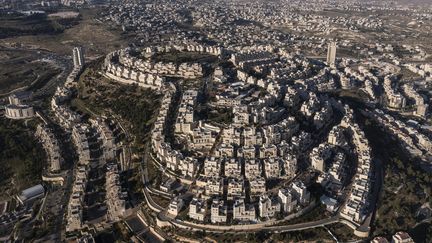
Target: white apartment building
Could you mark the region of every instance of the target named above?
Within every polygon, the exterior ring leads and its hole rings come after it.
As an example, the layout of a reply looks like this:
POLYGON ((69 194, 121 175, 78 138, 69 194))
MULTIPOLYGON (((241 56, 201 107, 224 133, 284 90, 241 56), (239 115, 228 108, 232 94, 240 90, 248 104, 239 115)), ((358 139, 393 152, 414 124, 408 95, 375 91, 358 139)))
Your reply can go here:
POLYGON ((310 193, 307 189, 305 185, 302 181, 294 181, 291 186, 294 191, 299 203, 301 204, 305 204, 309 203, 310 199, 310 193))
POLYGON ((237 197, 239 198, 245 195, 244 187, 244 183, 243 179, 235 178, 230 178, 228 181, 228 193, 227 195, 228 199, 232 199, 237 197))
POLYGON ((282 188, 284 189, 279 189, 278 194, 279 201, 281 206, 281 211, 282 209, 285 213, 289 213, 293 211, 297 205, 298 202, 295 196, 294 191, 293 189, 289 188, 282 188))
POLYGON ((240 175, 241 177, 241 162, 239 159, 233 158, 228 158, 230 159, 225 159, 225 176, 228 177, 233 177, 238 178, 240 175))
POLYGON ((267 179, 276 178, 280 178, 282 169, 281 171, 280 165, 281 161, 279 159, 269 158, 265 158, 263 164, 264 162, 265 174, 267 179))
POLYGON ((252 221, 256 221, 256 217, 255 208, 253 204, 247 204, 245 203, 243 198, 239 198, 241 199, 237 199, 234 201, 233 210, 233 220, 245 221, 248 222, 252 221))
POLYGON ((176 197, 172 199, 168 207, 168 213, 174 216, 177 216, 180 211, 181 211, 184 205, 184 204, 183 200, 177 197, 176 197))
POLYGON ((252 195, 260 195, 266 192, 266 180, 262 177, 255 177, 257 178, 249 179, 250 189, 251 196, 252 195))
POLYGON ((221 163, 222 163, 220 158, 211 157, 207 157, 204 162, 204 175, 205 175, 209 177, 215 177, 220 175, 221 169, 221 163))
POLYGON ((259 177, 262 175, 262 166, 259 160, 255 159, 246 159, 245 162, 245 177, 249 179, 251 179, 259 177))
POLYGON ((219 199, 213 199, 211 207, 211 221, 213 224, 220 223, 225 223, 227 220, 227 214, 228 210, 226 205, 224 201, 219 199))
POLYGON ((262 218, 269 218, 274 217, 277 212, 280 212, 281 208, 281 206, 277 199, 273 199, 271 198, 267 195, 261 195, 259 201, 258 205, 259 211, 259 216, 262 218))
POLYGON ((223 185, 224 179, 219 177, 209 177, 205 186, 205 194, 209 196, 212 195, 219 195, 223 193, 223 185))
POLYGON ((195 220, 203 222, 206 214, 206 204, 205 200, 198 198, 194 197, 190 203, 189 208, 189 212, 188 214, 190 218, 195 220))

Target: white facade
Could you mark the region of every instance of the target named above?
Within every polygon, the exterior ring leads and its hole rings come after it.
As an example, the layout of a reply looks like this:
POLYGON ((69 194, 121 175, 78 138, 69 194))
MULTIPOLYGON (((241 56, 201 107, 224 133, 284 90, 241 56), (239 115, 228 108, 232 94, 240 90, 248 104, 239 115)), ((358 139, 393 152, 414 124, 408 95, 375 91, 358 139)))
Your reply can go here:
POLYGON ((7 105, 5 109, 5 116, 10 119, 27 119, 31 118, 35 116, 35 113, 33 107, 26 105, 7 105))

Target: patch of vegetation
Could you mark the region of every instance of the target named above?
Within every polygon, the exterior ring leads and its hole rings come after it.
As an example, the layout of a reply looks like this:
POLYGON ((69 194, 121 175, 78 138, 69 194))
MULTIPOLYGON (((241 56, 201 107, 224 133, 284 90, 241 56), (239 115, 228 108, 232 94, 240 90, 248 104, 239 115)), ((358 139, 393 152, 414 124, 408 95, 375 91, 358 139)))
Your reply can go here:
POLYGON ((110 81, 97 72, 100 66, 100 62, 98 61, 91 64, 83 73, 79 81, 79 96, 74 102, 75 106, 81 111, 88 114, 94 113, 99 115, 101 114, 118 116, 122 120, 121 123, 127 126, 127 130, 131 132, 131 136, 135 138, 136 145, 141 148, 149 138, 151 127, 154 121, 160 102, 161 95, 149 89, 145 89, 134 85, 123 85, 110 81))
POLYGON ((184 237, 192 239, 206 239, 211 242, 254 242, 258 243, 259 242, 263 242, 271 238, 271 234, 264 232, 248 233, 240 233, 236 234, 227 232, 221 233, 212 232, 208 232, 204 230, 198 231, 190 231, 182 229, 176 228, 173 231, 173 228, 164 228, 164 231, 170 234, 174 234, 177 236, 184 237))
POLYGON ((358 237, 355 236, 353 231, 351 228, 344 224, 340 223, 335 223, 337 224, 334 224, 326 226, 336 237, 340 242, 348 242, 352 241, 359 240, 358 237))
POLYGON ((111 229, 108 229, 98 233, 95 237, 96 242, 128 242, 129 240, 132 236, 129 232, 129 231, 123 223, 119 222, 115 223, 114 223, 111 229))
POLYGON ((30 90, 36 90, 41 88, 45 86, 45 84, 55 76, 61 73, 60 69, 52 69, 46 68, 46 64, 42 64, 45 66, 42 73, 40 74, 38 74, 38 76, 34 82, 27 88, 30 90))
POLYGON ((106 103, 105 108, 111 108, 114 113, 120 115, 124 119, 130 122, 132 130, 136 136, 138 141, 143 141, 147 139, 152 125, 154 121, 154 114, 159 104, 159 96, 152 92, 148 90, 141 90, 144 91, 140 94, 135 93, 133 96, 129 91, 134 92, 136 87, 129 87, 133 89, 122 87, 114 93, 114 97, 118 97, 118 100, 112 100, 106 103))
POLYGON ((329 212, 326 209, 325 205, 324 205, 320 203, 319 204, 309 211, 299 217, 286 221, 276 224, 275 225, 275 226, 282 225, 289 225, 302 223, 314 221, 329 217, 331 216, 329 212))
POLYGON ((130 205, 126 205, 133 207, 143 201, 143 195, 142 190, 144 187, 141 178, 139 167, 141 160, 139 159, 135 159, 132 161, 132 165, 130 169, 125 171, 121 173, 122 188, 126 188, 131 200, 129 201, 130 205))
POLYGON ((0 93, 6 93, 18 88, 28 85, 28 89, 37 89, 43 87, 44 84, 56 75, 60 73, 60 70, 44 62, 34 61, 38 58, 28 52, 20 52, 16 53, 9 51, 0 51, 0 93))
POLYGON ((199 120, 205 120, 218 124, 224 124, 226 125, 231 124, 233 119, 234 115, 231 108, 214 108, 210 107, 206 104, 203 104, 198 106, 195 112, 195 113, 199 120))
POLYGON ((388 134, 381 131, 373 121, 365 120, 365 133, 374 148, 378 149, 375 155, 383 162, 385 172, 384 183, 381 198, 379 202, 373 234, 383 236, 389 238, 398 231, 406 231, 414 238, 416 242, 430 242, 432 239, 431 223, 426 223, 420 227, 415 227, 422 219, 416 216, 416 213, 421 206, 427 202, 432 203, 432 199, 431 195, 432 191, 431 185, 432 181, 430 174, 422 169, 420 164, 414 159, 409 158, 400 148, 398 142, 391 139, 388 134))
POLYGON ((333 95, 344 100, 344 101, 347 100, 352 102, 350 103, 357 102, 355 103, 367 102, 369 99, 368 95, 362 90, 360 89, 352 89, 350 90, 340 90, 333 92, 329 92, 327 93, 333 96, 333 95))
POLYGON ((221 242, 288 242, 299 242, 303 241, 324 242, 334 242, 334 240, 327 231, 323 228, 318 228, 292 232, 280 233, 270 233, 261 231, 253 233, 238 233, 236 234, 227 232, 223 233, 207 232, 205 230, 199 231, 189 231, 175 228, 175 232, 170 228, 168 229, 164 230, 171 234, 192 239, 206 239, 210 241, 221 242))
MULTIPOLYGON (((162 176, 160 172, 153 162, 149 160, 149 161, 147 164, 148 180, 150 184, 154 186, 152 187, 158 188, 162 181, 162 176)), ((151 159, 150 156, 149 159, 151 159)))
POLYGON ((0 189, 4 192, 0 198, 6 196, 15 194, 21 190, 34 185, 40 182, 43 169, 46 159, 44 151, 42 147, 33 135, 36 126, 34 122, 30 122, 26 125, 25 121, 15 121, 4 118, 0 118, 0 189))
POLYGON ((1 16, 0 21, 0 38, 4 38, 17 36, 28 35, 51 34, 57 34, 61 33, 66 29, 76 24, 80 20, 75 18, 69 19, 53 19, 49 18, 44 14, 36 14, 31 16, 19 15, 7 15, 1 16))
POLYGON ((170 200, 166 198, 153 194, 151 196, 153 200, 154 201, 160 206, 163 208, 168 208, 169 204, 170 204, 170 200))
POLYGON ((319 227, 321 228, 316 228, 299 231, 288 232, 284 233, 276 234, 273 235, 272 238, 277 241, 288 242, 299 242, 303 241, 324 242, 334 242, 334 240, 331 236, 327 231, 326 229, 319 227))
MULTIPOLYGON (((127 46, 131 41, 134 36, 133 32, 129 34, 123 32, 120 27, 111 25, 95 20, 99 16, 103 8, 96 7, 92 8, 87 8, 79 9, 79 16, 76 18, 64 18, 48 17, 45 21, 45 25, 52 25, 46 30, 36 33, 21 31, 19 36, 12 36, 14 37, 0 39, 0 44, 16 43, 20 45, 48 50, 63 55, 71 55, 72 48, 76 46, 85 46, 85 53, 87 57, 97 55, 106 54, 111 51, 127 46), (50 32, 55 28, 61 31, 54 32, 50 32)), ((11 22, 5 25, 6 22, 0 20, 0 26, 13 28, 17 26, 21 28, 25 27, 18 19, 18 23, 11 22)))

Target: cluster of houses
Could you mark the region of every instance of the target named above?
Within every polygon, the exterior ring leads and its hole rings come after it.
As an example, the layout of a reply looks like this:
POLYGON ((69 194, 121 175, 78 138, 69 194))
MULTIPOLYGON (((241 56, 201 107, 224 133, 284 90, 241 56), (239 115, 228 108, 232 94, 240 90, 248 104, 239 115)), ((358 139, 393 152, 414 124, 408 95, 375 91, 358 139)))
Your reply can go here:
MULTIPOLYGON (((275 201, 279 201, 272 197, 272 203, 268 205, 262 201, 262 213, 256 213, 258 202, 250 202, 246 200, 246 193, 256 198, 266 192, 266 181, 274 179, 289 179, 295 175, 297 168, 297 157, 291 151, 295 149, 287 141, 292 138, 297 147, 304 147, 308 140, 308 136, 304 134, 293 136, 299 132, 299 125, 293 117, 288 117, 277 122, 283 111, 266 120, 269 124, 257 129, 249 112, 253 105, 234 105, 234 120, 232 124, 222 130, 194 119, 194 112, 198 92, 194 90, 187 90, 182 93, 174 128, 177 136, 189 138, 193 146, 187 147, 192 150, 209 150, 214 147, 210 155, 205 158, 203 166, 203 174, 196 178, 197 193, 201 196, 193 198, 190 204, 190 217, 199 221, 205 220, 207 205, 207 200, 211 200, 211 223, 227 222, 227 213, 228 201, 233 201, 233 220, 249 222, 255 222, 260 215, 272 216, 281 211, 289 213, 309 203, 309 195, 304 184, 299 181, 279 193, 280 200, 283 206, 277 206, 275 201), (220 143, 216 143, 216 134, 220 134, 220 143)), ((190 157, 185 157, 180 151, 173 149, 169 143, 165 142, 165 130, 167 119, 176 104, 172 105, 174 95, 177 91, 173 85, 167 85, 162 99, 162 103, 152 133, 152 147, 157 159, 166 164, 166 168, 173 172, 186 176, 193 176, 198 165, 197 160, 190 157), (193 173, 189 173, 182 164, 189 160, 195 160, 193 164, 193 173)), ((168 207, 168 213, 176 216, 185 206, 184 200, 179 197, 175 197, 168 207)), ((331 114, 331 107, 324 106, 324 112, 318 114, 316 120, 328 121, 331 114)), ((291 100, 298 106, 299 95, 291 100)), ((266 104, 261 104, 260 107, 266 108, 266 104)))
POLYGON ((344 110, 344 116, 339 125, 335 126, 331 129, 326 141, 313 148, 309 156, 312 168, 320 172, 317 182, 320 183, 325 190, 327 195, 322 198, 323 203, 326 204, 329 211, 335 211, 342 192, 348 186, 350 186, 348 197, 345 204, 342 205, 341 216, 353 222, 361 224, 369 214, 371 209, 370 207, 371 185, 373 178, 371 149, 369 143, 359 125, 354 121, 352 109, 345 105, 344 110), (355 171, 351 171, 350 163, 347 159, 347 153, 351 153, 353 151, 357 158, 357 167, 355 171), (352 185, 347 185, 351 176, 354 172, 352 185), (352 141, 353 150, 350 148, 348 140, 352 141))
POLYGON ((171 107, 171 102, 176 91, 175 85, 165 85, 165 90, 160 109, 155 122, 152 132, 152 149, 156 156, 159 160, 166 164, 166 168, 174 172, 179 172, 184 177, 191 177, 195 175, 198 164, 197 159, 192 157, 186 157, 178 151, 172 148, 170 143, 166 142, 164 130, 166 129, 166 122, 171 107))
POLYGON ((231 55, 231 59, 230 60, 238 67, 246 71, 248 71, 254 68, 256 68, 260 66, 268 65, 277 63, 278 60, 276 56, 269 52, 261 51, 263 52, 254 52, 236 53, 231 55))
MULTIPOLYGON (((289 81, 292 81, 308 77, 312 72, 308 61, 302 57, 289 54, 282 50, 270 52, 265 50, 259 51, 241 50, 232 54, 230 60, 235 64, 238 69, 236 74, 238 80, 247 84, 253 84, 265 89, 271 94, 277 97, 279 92, 284 91, 281 86, 289 81), (267 76, 267 78, 258 78, 249 74, 252 71, 260 76, 267 76)), ((252 46, 253 49, 263 49, 266 47, 256 46, 252 46)))
POLYGON ((296 171, 296 157, 288 151, 294 149, 285 141, 293 136, 292 135, 298 131, 298 125, 291 117, 283 122, 258 129, 254 127, 246 127, 238 128, 231 126, 223 130, 221 137, 221 142, 216 148, 213 155, 204 161, 204 176, 211 177, 221 175, 229 176, 232 175, 243 175, 247 178, 252 179, 256 177, 264 176, 269 179, 274 178, 288 178, 293 176, 296 171), (244 174, 239 173, 244 170, 244 174), (224 171, 220 170, 224 167, 224 171))
POLYGON ((154 55, 158 53, 180 52, 188 52, 205 53, 210 54, 216 56, 220 56, 225 54, 225 50, 221 47, 217 46, 211 46, 195 43, 178 43, 180 44, 166 45, 147 47, 144 52, 148 55, 154 55))
MULTIPOLYGON (((167 169, 166 173, 184 178, 195 179, 194 191, 196 195, 190 204, 189 217, 202 222, 206 216, 207 202, 211 201, 211 223, 227 222, 228 214, 232 212, 233 220, 248 222, 254 222, 259 218, 272 218, 280 212, 290 213, 309 204, 309 195, 304 184, 300 180, 292 184, 290 188, 280 188, 278 196, 264 195, 267 191, 266 184, 271 180, 287 180, 295 176, 297 169, 297 157, 299 152, 308 150, 312 143, 312 133, 299 130, 299 124, 294 117, 287 115, 287 109, 297 110, 318 131, 328 127, 334 116, 334 107, 340 109, 333 100, 314 92, 320 84, 335 87, 335 79, 344 80, 342 87, 349 88, 352 83, 350 77, 341 75, 326 83, 335 74, 329 69, 318 72, 313 77, 301 80, 296 78, 311 77, 312 71, 309 62, 301 58, 293 57, 293 61, 287 61, 281 57, 264 50, 260 52, 243 52, 231 56, 232 61, 237 67, 238 84, 226 82, 224 70, 218 67, 214 72, 215 85, 220 87, 229 85, 229 93, 225 97, 237 94, 240 98, 235 101, 217 101, 217 107, 232 108, 233 122, 222 129, 196 120, 194 116, 198 94, 197 90, 185 90, 181 95, 179 104, 173 104, 178 91, 173 84, 164 84, 162 103, 152 133, 152 150, 157 160, 167 169), (176 114, 174 127, 175 137, 187 140, 187 150, 205 152, 202 174, 195 175, 201 164, 196 156, 186 156, 179 150, 174 149, 166 139, 167 121, 171 118, 172 114, 176 114), (250 71, 270 75, 270 79, 258 79, 249 75, 250 71), (293 73, 294 69, 300 70, 293 76, 286 77, 285 73, 293 73), (253 94, 257 87, 264 90, 253 94), (249 201, 247 195, 258 200, 249 201), (250 96, 255 99, 246 99, 250 96), (285 67, 288 62, 290 67, 285 67)), ((313 149, 310 154, 312 167, 322 173, 318 181, 337 198, 345 186, 348 176, 348 166, 346 156, 347 145, 344 133, 349 130, 352 135, 359 164, 355 172, 354 181, 348 200, 341 210, 342 215, 349 220, 360 223, 364 220, 369 211, 368 203, 371 179, 371 163, 370 148, 364 134, 352 118, 352 111, 345 107, 345 115, 340 125, 332 129, 326 142, 313 149)), ((181 197, 174 197, 168 208, 168 212, 175 216, 184 208, 186 203, 181 197)), ((130 50, 126 50, 119 54, 123 66, 136 67, 138 59, 131 60, 130 50)), ((146 50, 147 56, 155 55, 152 50, 146 50)))
MULTIPOLYGON (((106 210, 106 217, 102 218, 102 224, 116 222, 122 219, 126 211, 127 206, 127 195, 121 186, 119 165, 116 160, 120 157, 120 162, 122 162, 122 156, 117 156, 122 149, 117 145, 115 131, 110 127, 111 123, 100 117, 94 117, 85 122, 81 115, 71 109, 69 103, 73 96, 76 89, 76 80, 84 66, 84 60, 83 53, 81 48, 74 48, 73 53, 74 68, 67 80, 64 86, 58 87, 51 101, 51 110, 58 123, 67 133, 70 137, 78 156, 78 161, 73 171, 73 179, 72 186, 66 212, 66 230, 71 236, 78 232, 83 233, 90 225, 87 220, 92 217, 88 207, 96 207, 100 212, 106 210), (106 193, 104 203, 88 205, 91 201, 85 199, 88 192, 88 184, 94 172, 102 168, 106 168, 105 174, 106 180, 104 189, 106 193)), ((40 126, 37 131, 42 140, 47 144, 46 149, 52 149, 50 144, 55 145, 54 138, 48 128, 40 126)), ((54 163, 53 159, 61 159, 50 152, 51 164, 51 169, 56 171, 60 169, 60 163, 54 163)), ((124 164, 120 163, 120 168, 126 168, 124 164)), ((91 226, 95 226, 92 222, 91 226)))
POLYGON ((303 182, 299 181, 295 181, 289 187, 279 189, 277 196, 270 196, 265 194, 260 196, 258 205, 259 213, 260 218, 270 218, 275 217, 278 213, 283 212, 289 214, 302 208, 302 206, 306 206, 310 201, 310 192, 306 188, 303 182))
POLYGON ((346 180, 348 179, 348 165, 345 152, 347 149, 346 137, 344 135, 345 130, 340 126, 335 126, 329 134, 328 138, 328 142, 324 144, 320 144, 320 146, 313 150, 310 156, 312 165, 312 167, 324 173, 319 176, 318 181, 327 191, 336 196, 340 194, 341 191, 346 184, 346 180), (329 155, 333 157, 329 166, 326 166, 326 160, 330 159, 329 155))
POLYGON ((428 79, 432 78, 432 65, 428 63, 422 64, 413 63, 409 63, 404 65, 411 71, 414 73, 418 74, 423 77, 430 78, 428 79))
MULTIPOLYGON (((71 110, 68 103, 72 97, 74 84, 84 65, 84 57, 81 48, 73 48, 73 58, 74 66, 72 71, 68 76, 65 85, 57 87, 57 88, 51 100, 51 111, 60 126, 66 131, 71 132, 72 141, 77 149, 79 157, 79 163, 77 167, 74 171, 74 179, 68 204, 66 214, 66 230, 68 232, 82 229, 84 225, 83 222, 84 198, 88 180, 88 172, 87 165, 90 160, 90 152, 86 135, 87 127, 80 124, 82 118, 81 115, 76 112, 71 110)), ((50 130, 45 127, 41 127, 40 130, 41 135, 46 134, 50 135, 50 130)), ((60 169, 60 163, 56 168, 60 169)))
POLYGON ((393 83, 391 77, 385 76, 383 86, 385 94, 387 98, 388 106, 391 108, 397 109, 401 109, 405 107, 406 105, 406 99, 401 93, 394 89, 392 83, 393 83))
MULTIPOLYGON (((258 216, 265 218, 271 218, 280 212, 290 213, 307 205, 310 201, 306 186, 300 181, 295 182, 288 188, 281 189, 277 197, 267 196, 258 200, 258 197, 267 192, 266 184, 268 180, 286 180, 294 177, 297 169, 297 151, 304 150, 311 144, 311 134, 299 130, 299 125, 295 118, 291 116, 286 117, 284 107, 274 108, 268 104, 275 104, 277 99, 282 100, 291 107, 297 107, 307 117, 312 119, 318 130, 329 123, 332 118, 333 110, 329 102, 322 102, 311 92, 300 91, 296 88, 284 86, 279 79, 260 86, 254 81, 250 84, 238 84, 246 89, 248 85, 256 85, 267 90, 270 94, 265 97, 263 102, 244 104, 230 104, 226 107, 232 107, 234 115, 233 123, 220 130, 214 130, 208 129, 205 148, 214 148, 204 160, 202 174, 196 178, 195 198, 191 201, 189 214, 190 218, 200 221, 204 220, 206 214, 207 202, 211 200, 211 213, 210 222, 215 223, 227 222, 228 212, 232 212, 233 220, 248 222, 256 222, 258 216), (300 101, 305 93, 308 101, 304 107, 299 107, 300 101), (267 110, 268 115, 260 115, 258 109, 267 110), (253 197, 256 201, 248 201, 246 195, 253 197), (289 90, 287 96, 283 95, 284 89, 289 90), (220 138, 216 141, 215 136, 218 132, 220 138), (227 209, 232 201, 232 210, 227 209), (256 127, 260 122, 264 126, 256 127), (255 212, 259 207, 259 213, 255 212)), ((176 119, 175 128, 176 133, 185 136, 198 143, 188 149, 194 150, 201 147, 202 142, 196 139, 198 131, 203 132, 206 125, 202 122, 195 121, 194 116, 197 92, 193 90, 185 90, 182 95, 176 119)), ((163 130, 175 90, 165 94, 154 129, 152 143, 158 158, 167 163, 167 168, 174 171, 182 156, 181 152, 172 149, 167 143, 163 143, 163 130), (170 152, 167 157, 163 155, 164 149, 170 152)), ((248 68, 271 66, 271 62, 259 62, 256 54, 233 56, 233 58, 244 64, 248 63, 248 68)), ((179 196, 171 201, 167 211, 175 216, 184 208, 185 203, 179 196)), ((223 82, 223 71, 217 69, 214 74, 223 82)), ((261 59, 266 60, 267 55, 263 55, 261 59)), ((278 69, 274 68, 275 77, 278 69)), ((343 157, 339 163, 343 163, 343 157)))
MULTIPOLYGON (((299 210, 304 206, 308 205, 310 201, 310 194, 303 182, 299 181, 295 181, 288 186, 278 190, 276 195, 270 195, 265 193, 256 196, 258 202, 246 202, 244 197, 239 194, 229 198, 232 204, 218 196, 210 198, 200 197, 195 196, 189 204, 188 215, 190 219, 201 223, 210 222, 213 224, 224 224, 232 222, 237 222, 250 223, 268 220, 275 217, 279 214, 282 215, 288 215, 299 210)), ((167 212, 175 216, 183 209, 185 204, 181 198, 177 197, 171 201, 167 212)))
POLYGON ((78 159, 80 164, 86 165, 90 164, 90 163, 92 159, 88 138, 88 134, 90 133, 89 128, 87 125, 83 124, 76 124, 72 129, 71 137, 76 149, 77 153, 79 157, 78 159))
POLYGON ((36 129, 35 135, 39 140, 44 148, 46 152, 48 161, 49 163, 49 171, 52 173, 59 172, 64 161, 60 151, 59 143, 52 130, 52 129, 45 125, 39 124, 36 129))
POLYGON ((136 70, 122 65, 114 61, 119 59, 120 54, 123 50, 118 50, 120 51, 115 51, 110 53, 106 55, 103 66, 104 74, 109 78, 118 82, 129 84, 136 84, 143 87, 149 88, 156 89, 160 88, 163 84, 165 79, 162 77, 156 74, 147 73, 136 70))
POLYGON ((171 52, 170 55, 179 55, 183 52, 190 52, 205 53, 217 56, 222 55, 223 51, 220 47, 207 46, 198 44, 182 44, 178 45, 160 46, 148 47, 141 52, 145 59, 136 56, 137 50, 129 48, 116 51, 109 53, 105 58, 103 66, 104 74, 109 78, 127 84, 136 84, 140 86, 158 89, 163 86, 166 77, 179 77, 191 79, 202 77, 204 71, 202 65, 199 63, 184 63, 178 64, 171 62, 156 62, 152 60, 153 56, 171 52))
POLYGON ((83 221, 83 216, 85 192, 87 187, 88 179, 88 169, 86 165, 78 165, 75 171, 74 180, 70 197, 67 207, 66 228, 66 232, 71 232, 81 230, 85 225, 83 221))
POLYGON ((376 62, 364 63, 355 62, 350 59, 343 59, 338 67, 342 70, 333 70, 333 72, 339 76, 339 80, 341 84, 341 89, 348 89, 354 87, 359 87, 369 95, 370 101, 375 102, 373 103, 381 102, 387 107, 394 110, 405 110, 408 108, 413 108, 412 115, 422 118, 426 118, 428 114, 428 105, 425 96, 419 93, 419 89, 425 86, 420 82, 413 82, 401 80, 393 74, 398 71, 398 67, 388 63, 380 63, 376 62), (351 84, 351 86, 344 87, 343 83, 345 79, 348 79, 351 84), (354 64, 359 64, 357 71, 356 69, 349 67, 354 64), (373 69, 378 69, 379 73, 370 71, 373 69), (378 91, 382 88, 383 92, 382 94, 378 91), (382 95, 384 99, 380 99, 382 95))
POLYGON ((182 96, 178 110, 175 126, 175 134, 185 139, 187 143, 187 147, 190 149, 208 151, 212 148, 220 131, 220 128, 208 124, 201 121, 197 122, 194 117, 194 110, 196 107, 196 101, 198 92, 194 90, 187 90, 183 92, 182 96))
POLYGON ((412 84, 404 84, 402 88, 407 97, 414 101, 414 105, 416 108, 416 109, 413 114, 420 117, 426 117, 428 108, 429 105, 426 103, 424 97, 417 92, 412 84))
POLYGON ((415 123, 411 125, 390 115, 385 113, 377 108, 375 111, 365 111, 366 115, 378 122, 382 129, 389 133, 399 140, 402 146, 413 156, 425 156, 425 158, 432 155, 431 153, 432 149, 432 139, 424 133, 423 133, 417 128, 415 123))
POLYGON ((415 243, 414 239, 406 232, 400 231, 396 233, 391 237, 391 241, 387 240, 387 238, 380 236, 375 237, 371 242, 372 243, 411 243, 415 243))
MULTIPOLYGON (((88 0, 60 0, 61 5, 68 6, 74 6, 76 7, 81 6, 87 3, 89 3, 92 1, 88 0)), ((54 0, 53 2, 55 3, 54 0)))
POLYGON ((194 128, 195 124, 194 115, 194 110, 196 106, 196 101, 198 93, 196 90, 187 90, 183 92, 182 96, 178 110, 178 114, 176 119, 175 128, 175 133, 188 134, 190 134, 194 128))
POLYGON ((362 223, 369 214, 371 209, 370 200, 372 190, 371 185, 373 179, 371 147, 364 133, 359 126, 354 120, 353 115, 353 110, 346 106, 345 109, 345 115, 340 123, 342 127, 349 130, 351 134, 351 140, 354 146, 355 146, 354 151, 357 157, 357 167, 353 179, 353 183, 346 203, 341 212, 341 216, 355 222, 362 223))
POLYGON ((413 108, 412 114, 421 118, 426 118, 428 114, 428 105, 425 96, 419 93, 419 89, 425 86, 420 82, 404 82, 401 86, 401 81, 393 74, 398 71, 396 66, 389 63, 383 63, 373 62, 361 63, 348 58, 342 58, 335 68, 331 69, 327 67, 320 70, 318 74, 311 78, 306 79, 306 83, 296 80, 296 84, 305 83, 309 90, 333 90, 337 88, 348 90, 354 88, 358 88, 367 94, 371 103, 381 103, 387 107, 394 110, 404 110, 413 108), (372 73, 373 69, 378 69, 379 73, 376 72, 372 73), (380 92, 381 88, 384 92, 380 92), (353 67, 359 65, 355 68, 353 67))
POLYGON ((51 100, 51 110, 54 114, 57 121, 63 128, 67 130, 72 130, 73 126, 81 121, 82 117, 81 115, 71 109, 66 103, 71 99, 72 95, 72 88, 64 86, 62 87, 58 87, 56 91, 51 100))
POLYGON ((121 185, 119 172, 117 164, 113 163, 107 165, 106 178, 105 189, 106 187, 106 198, 107 212, 107 216, 109 220, 115 222, 120 220, 123 216, 126 210, 126 204, 127 192, 123 191, 121 185))
POLYGON ((377 93, 375 89, 375 87, 379 86, 379 79, 375 75, 370 72, 368 68, 359 65, 358 72, 348 67, 345 67, 344 71, 352 77, 356 79, 356 81, 359 81, 364 83, 364 87, 361 89, 363 90, 368 94, 372 101, 377 99, 377 93))
POLYGON ((120 180, 120 171, 117 162, 117 151, 118 151, 113 132, 105 121, 100 118, 90 119, 90 126, 84 123, 77 124, 73 126, 71 134, 72 140, 78 154, 78 166, 74 169, 75 177, 73 183, 73 188, 68 207, 68 216, 67 231, 72 232, 84 229, 86 225, 83 222, 83 209, 89 202, 83 200, 87 192, 86 189, 89 174, 96 168, 101 167, 106 167, 105 178, 105 191, 106 191, 104 204, 106 205, 106 218, 107 222, 114 222, 118 221, 124 216, 126 209, 127 194, 122 188, 120 180))
POLYGON ((217 138, 217 136, 220 132, 220 128, 201 121, 199 121, 196 128, 194 128, 191 134, 191 136, 187 136, 188 140, 188 148, 192 150, 201 151, 210 151, 215 143, 217 138))
POLYGON ((103 151, 102 152, 103 158, 105 162, 110 161, 112 161, 116 159, 118 149, 116 145, 115 137, 112 130, 111 129, 108 125, 102 118, 98 117, 98 118, 91 119, 89 120, 92 126, 95 130, 98 135, 99 135, 100 145, 103 151))

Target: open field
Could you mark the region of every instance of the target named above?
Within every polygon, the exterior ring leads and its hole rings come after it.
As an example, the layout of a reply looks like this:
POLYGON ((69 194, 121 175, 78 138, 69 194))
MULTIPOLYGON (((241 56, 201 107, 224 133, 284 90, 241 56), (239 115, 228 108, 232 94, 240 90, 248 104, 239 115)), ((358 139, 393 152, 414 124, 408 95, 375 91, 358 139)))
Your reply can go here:
POLYGON ((38 16, 30 18, 18 15, 14 16, 9 15, 0 17, 0 95, 6 95, 13 90, 30 85, 35 89, 43 87, 46 82, 56 75, 58 75, 61 71, 58 67, 41 59, 43 55, 49 55, 48 51, 39 54, 36 50, 45 50, 53 52, 59 56, 71 56, 72 48, 76 46, 84 46, 85 54, 87 59, 91 59, 127 45, 129 36, 123 36, 121 30, 117 29, 113 29, 107 25, 99 22, 95 19, 101 9, 81 9, 78 16, 76 16, 77 12, 64 12, 54 13, 48 16, 52 17, 38 16), (56 23, 60 25, 55 31, 50 26, 56 23), (37 30, 40 28, 45 30, 37 30))
POLYGON ((29 52, 24 52, 0 51, 0 95, 7 93, 15 89, 25 86, 40 87, 48 80, 61 72, 58 68, 43 61, 37 59, 37 56, 29 52))
MULTIPOLYGON (((93 9, 81 9, 80 14, 75 23, 64 27, 61 31, 47 33, 43 32, 33 33, 24 32, 19 36, 9 34, 8 37, 3 37, 0 41, 0 45, 9 46, 16 46, 16 45, 48 50, 63 55, 71 55, 71 51, 74 46, 85 46, 85 51, 88 58, 97 55, 101 55, 113 50, 118 49, 127 45, 129 36, 124 36, 120 29, 112 28, 105 24, 95 20, 100 9, 95 8, 93 9)), ((54 20, 48 20, 51 21, 62 21, 55 17, 54 20)), ((70 19, 63 21, 71 21, 70 19)), ((18 22, 18 27, 21 26, 18 22)))
POLYGON ((50 18, 44 15, 23 16, 21 15, 0 15, 0 38, 13 37, 17 36, 32 35, 45 34, 54 35, 62 32, 63 30, 76 23, 77 20, 73 19, 62 19, 62 20, 50 18))

